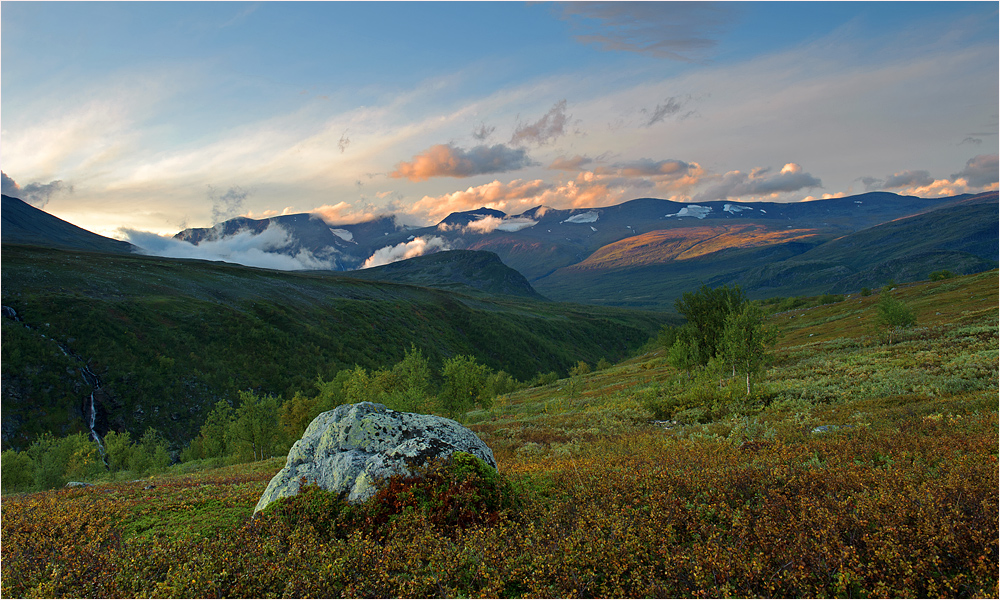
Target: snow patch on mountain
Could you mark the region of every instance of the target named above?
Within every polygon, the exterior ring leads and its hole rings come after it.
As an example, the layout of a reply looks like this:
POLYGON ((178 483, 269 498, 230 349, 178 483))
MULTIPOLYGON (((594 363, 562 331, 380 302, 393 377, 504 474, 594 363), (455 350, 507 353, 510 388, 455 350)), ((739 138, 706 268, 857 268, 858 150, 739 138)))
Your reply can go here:
POLYGON ((724 211, 734 214, 749 210, 755 210, 751 207, 739 206, 737 205, 726 203, 723 208, 724 211))
POLYGON ((349 231, 344 229, 340 229, 330 228, 331 233, 332 233, 343 240, 347 242, 354 242, 354 238, 353 233, 349 231))
POLYGON ((712 207, 705 207, 697 205, 688 205, 682 208, 676 213, 665 215, 665 217, 694 217, 699 219, 703 219, 712 211, 712 207))
POLYGON ((561 222, 564 223, 573 223, 577 224, 592 223, 598 221, 599 217, 599 213, 595 211, 587 211, 589 212, 573 215, 561 222))

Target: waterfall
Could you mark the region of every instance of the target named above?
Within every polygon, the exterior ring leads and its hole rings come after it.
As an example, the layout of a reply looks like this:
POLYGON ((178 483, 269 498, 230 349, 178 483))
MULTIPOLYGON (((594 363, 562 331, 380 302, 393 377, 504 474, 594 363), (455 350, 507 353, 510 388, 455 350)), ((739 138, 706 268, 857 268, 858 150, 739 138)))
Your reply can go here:
POLYGON ((106 452, 101 439, 95 429, 96 419, 96 409, 94 395, 96 391, 100 389, 100 382, 97 376, 90 370, 89 365, 86 365, 80 370, 85 382, 92 386, 92 391, 89 397, 89 402, 84 404, 84 417, 91 435, 91 439, 96 442, 101 458, 107 468, 108 466, 106 452))

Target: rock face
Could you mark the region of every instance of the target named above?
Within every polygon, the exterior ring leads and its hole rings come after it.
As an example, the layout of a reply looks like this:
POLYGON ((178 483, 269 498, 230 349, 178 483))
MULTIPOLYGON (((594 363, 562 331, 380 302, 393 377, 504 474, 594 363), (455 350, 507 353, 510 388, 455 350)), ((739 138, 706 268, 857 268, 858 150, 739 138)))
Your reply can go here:
POLYGON ((397 474, 411 474, 411 468, 419 466, 433 458, 445 457, 458 450, 475 455, 494 468, 497 466, 492 451, 473 432, 452 420, 435 416, 393 411, 380 404, 365 402, 340 407, 317 416, 290 450, 285 467, 271 480, 255 509, 255 514, 279 498, 298 494, 303 479, 331 492, 342 494, 352 503, 362 502, 376 493, 376 483, 397 474))

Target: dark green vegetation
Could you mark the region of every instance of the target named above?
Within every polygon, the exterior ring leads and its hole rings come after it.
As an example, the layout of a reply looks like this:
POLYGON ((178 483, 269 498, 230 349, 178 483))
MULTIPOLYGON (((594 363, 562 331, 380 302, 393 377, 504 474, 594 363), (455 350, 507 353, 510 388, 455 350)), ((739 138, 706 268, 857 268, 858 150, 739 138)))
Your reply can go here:
POLYGON ((646 341, 666 320, 662 315, 537 301, 527 298, 470 296, 421 287, 368 281, 332 273, 288 273, 201 261, 67 251, 3 244, 2 304, 15 310, 20 321, 4 318, 2 330, 3 447, 23 449, 46 430, 60 436, 85 429, 82 416, 94 391, 98 433, 129 431, 136 439, 152 426, 173 443, 174 450, 187 443, 218 400, 236 401, 241 390, 288 400, 297 392, 311 392, 318 377, 330 382, 340 371, 360 366, 371 370, 393 365, 413 343, 437 370, 448 359, 461 355, 472 356, 481 364, 526 382, 539 373, 564 373, 579 361, 620 360, 646 341))
POLYGON ((19 199, 2 195, 2 230, 0 234, 4 243, 29 244, 97 252, 131 253, 135 247, 128 243, 104 237, 85 230, 55 217, 26 203, 19 199))
POLYGON ((492 405, 467 412, 462 419, 495 451, 499 475, 473 464, 434 466, 423 483, 396 480, 376 500, 350 508, 315 490, 251 520, 256 501, 283 461, 276 459, 197 472, 182 463, 150 479, 31 494, 7 495, 3 499, 2 595, 6 597, 731 597, 998 597, 998 280, 996 271, 907 286, 884 292, 913 312, 915 325, 899 329, 889 345, 877 327, 881 295, 852 295, 830 303, 808 302, 767 318, 779 334, 760 384, 748 399, 743 380, 718 363, 680 371, 668 363, 667 348, 652 346, 642 355, 598 370, 575 368, 575 376, 498 396, 492 405))
POLYGON ((515 296, 544 300, 531 286, 523 275, 505 265, 495 253, 466 250, 453 250, 414 258, 377 267, 350 272, 350 276, 368 280, 386 281, 451 290, 461 293, 483 293, 488 295, 515 296))

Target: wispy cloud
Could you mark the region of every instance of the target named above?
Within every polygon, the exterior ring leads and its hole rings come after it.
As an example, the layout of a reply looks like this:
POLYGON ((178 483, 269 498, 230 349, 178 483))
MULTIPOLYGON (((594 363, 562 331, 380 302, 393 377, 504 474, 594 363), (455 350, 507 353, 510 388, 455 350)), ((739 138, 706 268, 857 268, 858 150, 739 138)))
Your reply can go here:
POLYGON ((657 104, 653 110, 641 109, 642 113, 648 115, 648 119, 644 124, 645 127, 650 127, 669 118, 675 118, 682 121, 696 113, 692 110, 684 110, 691 98, 690 96, 683 98, 673 96, 665 99, 662 104, 657 104))
POLYGON ((226 191, 221 193, 213 187, 209 185, 208 192, 208 197, 212 205, 212 215, 213 223, 219 223, 238 216, 242 215, 244 211, 244 201, 251 195, 251 191, 239 186, 230 187, 226 191))
POLYGON ((566 114, 567 101, 565 99, 558 102, 544 115, 534 123, 519 123, 511 139, 511 144, 518 145, 526 144, 545 145, 556 140, 564 135, 568 118, 566 114))
POLYGON ((737 11, 727 3, 699 2, 568 2, 561 5, 563 18, 568 20, 579 33, 575 38, 582 43, 595 44, 606 50, 634 52, 669 59, 688 62, 702 59, 718 44, 717 40, 735 20, 737 11))
POLYGON ((5 173, 0 172, 2 176, 2 193, 6 195, 20 199, 38 208, 44 208, 53 195, 61 193, 73 193, 73 186, 64 184, 60 179, 45 184, 36 182, 29 183, 22 187, 5 173))

